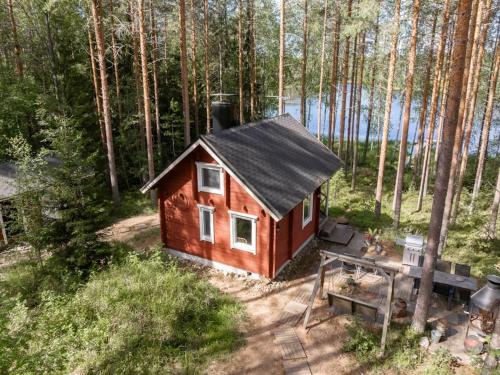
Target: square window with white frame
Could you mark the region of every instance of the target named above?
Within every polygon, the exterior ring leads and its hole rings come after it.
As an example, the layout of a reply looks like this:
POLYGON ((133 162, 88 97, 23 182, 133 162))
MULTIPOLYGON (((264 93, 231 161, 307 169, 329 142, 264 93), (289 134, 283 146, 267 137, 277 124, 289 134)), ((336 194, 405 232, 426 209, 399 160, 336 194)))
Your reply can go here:
POLYGON ((205 241, 209 242, 214 243, 214 207, 208 206, 198 205, 199 211, 200 238, 201 241, 205 241))
POLYGON ((218 194, 223 194, 224 181, 223 180, 223 171, 222 167, 215 164, 208 163, 196 162, 197 168, 198 191, 200 191, 218 194))
POLYGON ((302 226, 303 228, 307 225, 312 221, 313 205, 313 198, 314 194, 312 193, 306 197, 303 201, 303 222, 302 226))
POLYGON ((251 252, 255 254, 256 250, 256 227, 257 217, 252 215, 230 211, 230 226, 231 248, 247 251, 251 252))

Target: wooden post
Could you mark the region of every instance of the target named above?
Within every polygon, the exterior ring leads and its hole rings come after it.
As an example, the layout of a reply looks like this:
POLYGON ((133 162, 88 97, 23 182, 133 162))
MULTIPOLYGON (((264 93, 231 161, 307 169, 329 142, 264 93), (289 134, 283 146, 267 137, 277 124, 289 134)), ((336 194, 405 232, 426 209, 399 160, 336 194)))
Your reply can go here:
POLYGON ((387 335, 388 328, 390 324, 391 317, 392 311, 391 312, 392 306, 394 287, 394 280, 395 276, 393 271, 390 274, 390 278, 387 293, 384 318, 382 338, 381 341, 381 350, 380 354, 382 355, 384 354, 387 335))
POLYGON ((324 265, 324 263, 326 259, 326 255, 322 253, 321 258, 320 266, 319 268, 313 290, 308 302, 308 308, 307 306, 304 322, 302 327, 307 328, 308 323, 316 295, 321 283, 321 291, 324 279, 322 276, 324 265))
POLYGON ((5 226, 3 219, 3 217, 1 207, 0 208, 0 228, 2 236, 3 241, 6 246, 8 243, 8 241, 5 226))
POLYGON ((330 189, 330 178, 328 178, 326 182, 327 184, 326 194, 325 211, 326 211, 325 214, 328 219, 329 213, 329 207, 330 189))

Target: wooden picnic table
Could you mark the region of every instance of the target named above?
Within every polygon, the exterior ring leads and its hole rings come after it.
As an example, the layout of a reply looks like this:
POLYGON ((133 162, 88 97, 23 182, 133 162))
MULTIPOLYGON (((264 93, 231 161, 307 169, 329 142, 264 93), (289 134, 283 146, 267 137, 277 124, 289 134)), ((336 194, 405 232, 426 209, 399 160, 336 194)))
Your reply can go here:
MULTIPOLYGON (((471 277, 461 276, 454 274, 434 270, 433 282, 435 283, 442 284, 450 287, 450 291, 448 297, 448 310, 451 306, 451 300, 453 296, 456 289, 463 289, 473 291, 477 291, 477 280, 471 277)), ((422 279, 422 267, 413 266, 409 266, 408 276, 417 279, 422 279)))

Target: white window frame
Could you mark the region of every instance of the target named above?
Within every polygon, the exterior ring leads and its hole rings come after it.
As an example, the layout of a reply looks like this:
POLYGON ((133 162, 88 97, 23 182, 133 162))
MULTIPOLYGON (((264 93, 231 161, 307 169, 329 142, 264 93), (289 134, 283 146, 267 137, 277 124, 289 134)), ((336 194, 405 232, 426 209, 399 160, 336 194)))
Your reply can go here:
POLYGON ((302 228, 304 228, 312 221, 313 213, 314 197, 314 193, 312 193, 308 195, 308 197, 310 200, 310 204, 309 206, 310 210, 309 215, 308 217, 304 217, 305 205, 304 203, 306 199, 303 200, 302 221, 302 228))
POLYGON ((214 211, 215 211, 214 207, 210 206, 201 205, 197 205, 199 209, 199 225, 200 237, 200 241, 204 241, 209 242, 213 244, 214 242, 214 230, 215 232, 214 223, 214 211), (210 218, 211 232, 210 236, 206 236, 204 233, 203 213, 207 210, 210 214, 210 218))
POLYGON ((197 174, 198 192, 206 192, 210 193, 224 195, 224 179, 223 168, 217 164, 200 162, 196 162, 197 170, 197 174), (219 171, 220 177, 220 188, 214 188, 201 185, 203 180, 202 177, 202 173, 203 169, 208 169, 215 170, 219 171))
POLYGON ((237 212, 229 210, 230 220, 230 240, 231 248, 246 251, 251 253, 256 254, 256 238, 257 222, 258 216, 252 215, 245 213, 237 212), (252 222, 252 245, 244 244, 236 241, 236 218, 248 220, 252 222))

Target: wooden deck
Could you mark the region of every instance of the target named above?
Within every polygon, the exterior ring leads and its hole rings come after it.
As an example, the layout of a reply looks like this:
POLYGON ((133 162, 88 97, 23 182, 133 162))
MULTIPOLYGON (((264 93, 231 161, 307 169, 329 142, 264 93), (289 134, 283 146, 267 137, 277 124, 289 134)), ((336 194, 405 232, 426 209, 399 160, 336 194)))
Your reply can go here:
POLYGON ((355 232, 351 226, 344 224, 338 224, 334 219, 328 218, 326 222, 323 226, 319 234, 320 239, 334 243, 342 245, 348 245, 355 233, 355 232))

